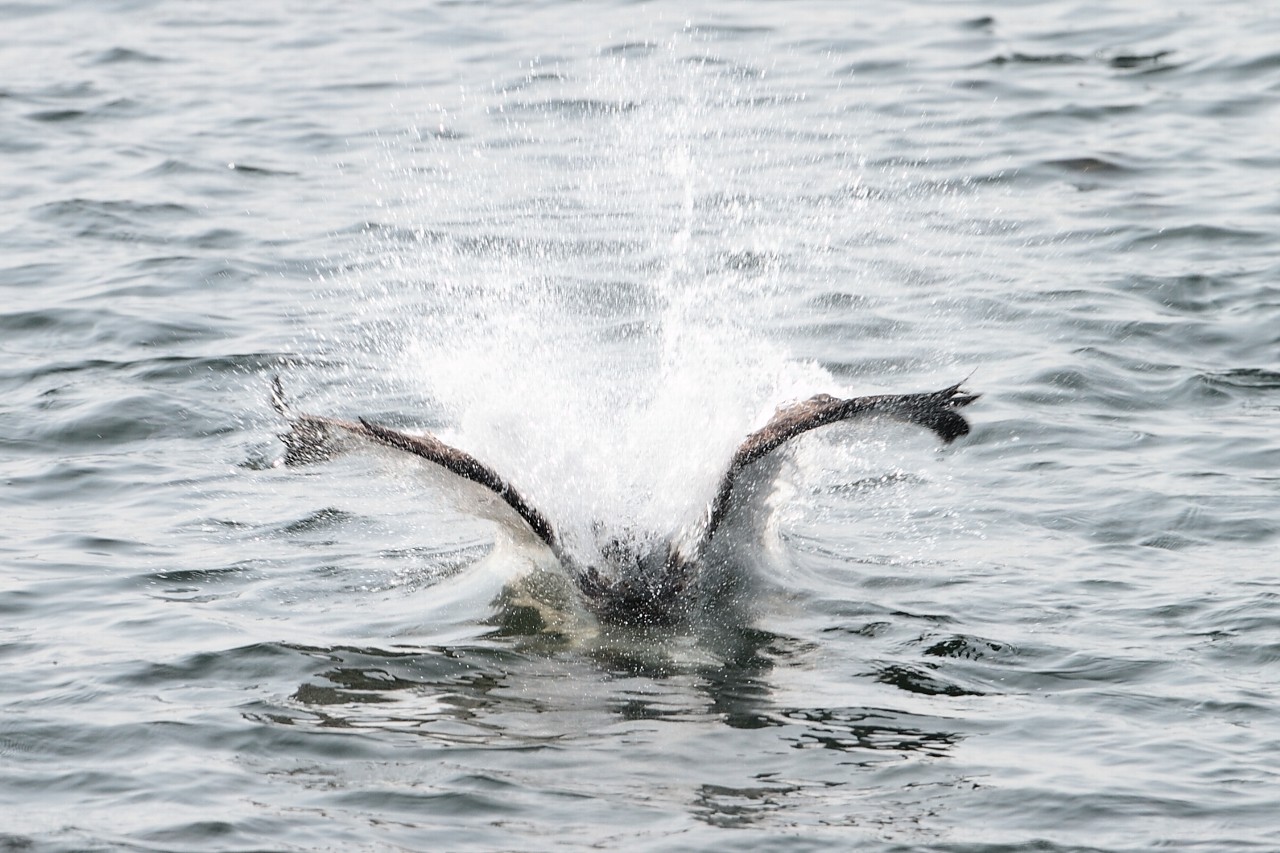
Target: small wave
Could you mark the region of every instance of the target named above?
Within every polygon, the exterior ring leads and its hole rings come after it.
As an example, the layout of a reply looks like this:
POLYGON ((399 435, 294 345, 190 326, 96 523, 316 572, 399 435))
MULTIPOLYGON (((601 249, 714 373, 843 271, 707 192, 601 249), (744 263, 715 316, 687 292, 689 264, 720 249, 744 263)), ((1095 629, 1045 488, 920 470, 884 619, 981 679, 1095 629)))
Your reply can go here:
POLYGON ((134 49, 122 47, 115 47, 93 55, 88 63, 93 66, 126 63, 159 64, 168 61, 157 55, 134 49))
POLYGON ((685 31, 704 37, 711 38, 738 39, 747 37, 767 35, 775 31, 775 27, 760 25, 743 25, 694 23, 691 27, 687 27, 685 31))
POLYGON ((1269 390, 1280 390, 1280 372, 1257 368, 1236 368, 1198 374, 1197 380, 1213 387, 1244 391, 1269 390))
MULTIPOLYGON (((1135 237, 1123 248, 1130 251, 1145 251, 1156 245, 1183 244, 1193 247, 1202 247, 1208 245, 1223 247, 1235 246, 1248 247, 1270 244, 1275 238, 1271 233, 1250 229, 1229 227, 1205 223, 1192 224, 1158 229, 1143 229, 1143 233, 1135 237)), ((1221 247, 1213 253, 1221 252, 1221 247)))
POLYGON ((344 525, 357 517, 355 514, 338 508, 324 508, 297 520, 285 524, 279 528, 280 532, 286 534, 292 534, 316 531, 344 525))
POLYGON ((1015 52, 1010 54, 999 54, 987 60, 984 64, 997 66, 1012 65, 1064 65, 1079 64, 1088 61, 1087 57, 1069 53, 1043 54, 1032 54, 1015 52))
POLYGON ((297 176, 298 172, 258 165, 247 164, 242 162, 228 162, 227 168, 239 174, 254 177, 290 177, 297 176))
POLYGON ((844 752, 863 753, 869 758, 877 754, 884 758, 921 757, 943 757, 963 739, 957 732, 925 728, 938 725, 943 721, 918 718, 899 712, 876 708, 787 708, 770 714, 769 718, 779 725, 799 728, 795 735, 784 735, 784 739, 793 741, 797 748, 819 747, 844 752))
POLYGON ((982 696, 984 692, 962 686, 958 683, 944 678, 939 674, 935 665, 886 664, 877 667, 872 674, 877 682, 890 685, 906 692, 932 696, 982 696))
POLYGON ((629 41, 606 46, 600 49, 600 55, 608 57, 645 57, 651 55, 660 47, 656 41, 629 41))
POLYGON ((1120 69, 1132 69, 1146 66, 1167 65, 1161 61, 1174 52, 1170 50, 1160 50, 1147 54, 1119 54, 1111 56, 1106 62, 1110 67, 1120 69))
POLYGON ((558 115, 575 118, 616 116, 638 110, 641 106, 640 102, 628 100, 607 100, 592 98, 554 98, 542 101, 517 101, 506 106, 509 111, 539 115, 558 115))
POLYGON ((1173 66, 1163 60, 1172 54, 1173 50, 1157 50, 1150 53, 1111 53, 1103 51, 1088 55, 1069 52, 1049 53, 1026 53, 1017 51, 1003 54, 998 54, 985 61, 984 65, 993 66, 1059 66, 1089 64, 1094 64, 1117 70, 1132 70, 1137 69, 1147 72, 1155 70, 1167 70, 1173 66))
POLYGON ((35 209, 34 216, 37 220, 51 223, 70 229, 79 237, 90 237, 122 242, 137 242, 163 244, 172 242, 171 230, 175 221, 192 219, 200 214, 186 205, 172 202, 147 203, 124 200, 99 200, 80 197, 47 203, 35 209))
POLYGON ((84 110, 66 108, 68 109, 58 109, 42 110, 28 113, 26 117, 31 120, 43 123, 63 123, 76 121, 84 118, 90 114, 84 110))
POLYGON ((1109 160, 1097 157, 1088 156, 1071 158, 1043 161, 1042 166, 1079 174, 1124 174, 1135 170, 1114 160, 1109 160))
POLYGON ((999 658, 1013 656, 1017 652, 1008 644, 966 635, 955 634, 943 637, 927 636, 921 639, 920 643, 929 642, 928 646, 922 653, 929 656, 976 660, 993 657, 999 658))

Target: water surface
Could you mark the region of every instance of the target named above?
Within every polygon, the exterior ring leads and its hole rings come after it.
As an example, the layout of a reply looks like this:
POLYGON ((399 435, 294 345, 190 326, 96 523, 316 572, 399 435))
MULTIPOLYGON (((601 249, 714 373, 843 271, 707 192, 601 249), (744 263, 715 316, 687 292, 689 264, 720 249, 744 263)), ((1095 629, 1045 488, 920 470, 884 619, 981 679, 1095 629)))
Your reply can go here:
POLYGON ((1257 3, 1220 2, 1125 10, 1065 1, 1028 5, 745 3, 721 10, 667 4, 197 4, 4 3, 0 88, 0 352, 0 437, 5 523, 0 530, 0 847, 42 850, 477 850, 609 848, 668 850, 1272 850, 1278 847, 1280 539, 1280 203, 1280 22, 1257 3), (489 461, 583 543, 599 528, 659 537, 696 518, 736 443, 782 402, 811 394, 930 390, 969 376, 974 434, 943 451, 927 436, 891 426, 834 428, 800 440, 785 456, 754 573, 705 624, 671 631, 612 632, 532 607, 511 582, 534 568, 529 552, 495 545, 493 527, 456 507, 448 488, 375 452, 284 470, 267 381, 279 372, 303 409, 435 431, 489 461))

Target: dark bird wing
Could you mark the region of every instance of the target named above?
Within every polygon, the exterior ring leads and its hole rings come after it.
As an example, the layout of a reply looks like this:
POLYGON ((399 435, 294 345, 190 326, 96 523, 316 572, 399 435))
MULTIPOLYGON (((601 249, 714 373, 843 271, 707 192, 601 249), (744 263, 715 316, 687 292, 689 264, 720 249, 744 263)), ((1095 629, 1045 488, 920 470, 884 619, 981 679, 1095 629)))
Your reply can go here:
POLYGON ((734 489, 743 471, 795 437, 822 426, 842 421, 865 418, 884 417, 929 428, 944 442, 949 443, 969 432, 968 421, 954 410, 974 402, 980 395, 963 392, 958 384, 935 392, 900 395, 880 395, 840 399, 824 394, 779 409, 764 427, 748 436, 736 451, 711 505, 708 521, 700 537, 702 544, 710 539, 726 516, 734 497, 734 489))
POLYGON ((291 430, 279 436, 286 446, 285 465, 305 464, 331 458, 351 438, 363 439, 384 446, 407 452, 426 460, 493 493, 515 512, 540 540, 558 552, 558 535, 543 514, 531 505, 503 477, 468 453, 448 445, 431 435, 413 436, 362 419, 352 421, 292 412, 286 401, 279 378, 273 376, 272 391, 272 406, 290 422, 291 430))

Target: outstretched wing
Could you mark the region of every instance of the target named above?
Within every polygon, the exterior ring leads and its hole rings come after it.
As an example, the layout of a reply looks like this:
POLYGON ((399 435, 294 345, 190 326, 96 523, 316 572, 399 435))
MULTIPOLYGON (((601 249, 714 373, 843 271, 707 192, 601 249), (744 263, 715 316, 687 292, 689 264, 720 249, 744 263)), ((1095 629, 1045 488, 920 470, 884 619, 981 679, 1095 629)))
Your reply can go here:
POLYGON ((881 395, 840 399, 824 394, 779 409, 764 427, 748 436, 736 451, 711 505, 709 519, 701 537, 702 542, 708 541, 724 519, 732 501, 734 488, 742 471, 753 463, 763 458, 791 439, 816 428, 841 421, 875 417, 885 417, 922 426, 931 430, 946 444, 970 432, 968 422, 954 410, 971 403, 980 396, 960 391, 960 383, 936 392, 900 395, 881 395))
POLYGON ((361 419, 360 424, 369 437, 387 446, 413 453, 487 489, 495 494, 514 510, 543 542, 558 552, 558 539, 553 528, 542 513, 533 507, 503 478, 493 470, 466 452, 450 446, 431 435, 411 436, 361 419))
POLYGON ((558 536, 543 514, 533 507, 500 475, 468 453, 448 445, 431 435, 412 436, 362 419, 351 421, 314 415, 293 413, 286 402, 279 377, 273 377, 272 392, 272 406, 290 422, 291 430, 279 436, 286 446, 284 465, 303 464, 327 459, 340 450, 343 442, 350 438, 359 438, 416 455, 490 491, 508 505, 546 545, 558 551, 558 536))

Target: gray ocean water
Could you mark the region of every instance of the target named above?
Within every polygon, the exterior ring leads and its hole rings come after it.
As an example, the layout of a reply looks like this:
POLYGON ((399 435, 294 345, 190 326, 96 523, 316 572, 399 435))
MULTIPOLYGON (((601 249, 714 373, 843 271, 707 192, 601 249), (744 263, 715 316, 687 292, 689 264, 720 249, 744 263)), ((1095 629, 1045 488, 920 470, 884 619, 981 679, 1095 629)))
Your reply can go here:
POLYGON ((1278 851, 1280 835, 1280 10, 1252 0, 1162 4, 885 2, 831 3, 238 3, 47 0, 0 5, 0 850, 467 850, 1278 851), (734 599, 698 627, 621 632, 530 604, 520 585, 532 562, 428 473, 373 451, 286 469, 267 390, 277 373, 300 409, 436 432, 490 462, 567 530, 665 536, 703 508, 735 445, 781 403, 813 394, 933 390, 967 378, 973 434, 945 448, 903 426, 831 426, 790 446, 734 599))

